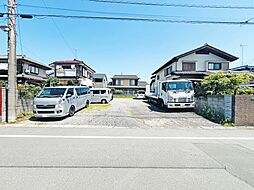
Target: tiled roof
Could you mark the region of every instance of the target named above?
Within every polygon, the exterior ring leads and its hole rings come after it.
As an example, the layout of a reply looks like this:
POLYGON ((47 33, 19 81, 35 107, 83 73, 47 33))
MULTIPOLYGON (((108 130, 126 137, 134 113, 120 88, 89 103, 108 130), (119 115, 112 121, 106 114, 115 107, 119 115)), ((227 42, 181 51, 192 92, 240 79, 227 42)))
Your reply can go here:
POLYGON ((107 78, 106 74, 95 73, 94 75, 93 73, 93 78, 100 79, 107 78))
POLYGON ((137 75, 115 75, 111 78, 114 79, 139 79, 137 75))

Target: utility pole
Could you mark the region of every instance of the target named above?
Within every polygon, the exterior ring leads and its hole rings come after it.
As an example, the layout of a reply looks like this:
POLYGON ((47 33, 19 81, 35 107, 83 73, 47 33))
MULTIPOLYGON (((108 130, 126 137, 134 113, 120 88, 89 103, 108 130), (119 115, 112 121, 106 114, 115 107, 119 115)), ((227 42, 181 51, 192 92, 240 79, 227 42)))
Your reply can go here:
POLYGON ((8 122, 12 122, 16 121, 16 116, 17 110, 16 112, 17 96, 17 69, 16 48, 16 0, 8 0, 8 25, 9 29, 8 34, 8 109, 8 122))

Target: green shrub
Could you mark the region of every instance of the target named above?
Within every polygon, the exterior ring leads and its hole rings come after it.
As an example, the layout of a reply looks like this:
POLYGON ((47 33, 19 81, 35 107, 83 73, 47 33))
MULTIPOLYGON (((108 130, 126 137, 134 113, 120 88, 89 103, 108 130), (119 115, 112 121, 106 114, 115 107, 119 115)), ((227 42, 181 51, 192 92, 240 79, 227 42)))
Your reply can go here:
POLYGON ((123 94, 123 91, 121 90, 116 90, 118 89, 114 90, 114 94, 119 95, 123 94))
POLYGON ((245 94, 252 93, 252 91, 251 90, 246 88, 246 93, 245 90, 240 90, 242 89, 242 85, 254 79, 254 75, 252 74, 243 73, 239 74, 233 73, 229 73, 225 74, 221 72, 217 73, 214 73, 209 76, 205 77, 201 84, 201 88, 206 92, 206 95, 231 95, 238 94, 238 90, 240 94, 245 94))

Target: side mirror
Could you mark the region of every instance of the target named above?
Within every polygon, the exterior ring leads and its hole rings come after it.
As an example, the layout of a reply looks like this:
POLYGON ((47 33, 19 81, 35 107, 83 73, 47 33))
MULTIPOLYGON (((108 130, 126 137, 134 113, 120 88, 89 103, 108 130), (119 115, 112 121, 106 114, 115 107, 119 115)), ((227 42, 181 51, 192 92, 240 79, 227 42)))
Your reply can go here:
POLYGON ((72 97, 72 94, 68 94, 67 93, 66 98, 68 98, 72 97))

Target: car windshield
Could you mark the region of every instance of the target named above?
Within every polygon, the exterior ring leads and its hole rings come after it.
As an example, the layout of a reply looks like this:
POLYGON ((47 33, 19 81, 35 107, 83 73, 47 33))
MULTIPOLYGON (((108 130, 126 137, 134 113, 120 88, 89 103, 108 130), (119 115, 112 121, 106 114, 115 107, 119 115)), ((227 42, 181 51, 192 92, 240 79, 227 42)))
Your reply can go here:
POLYGON ((45 88, 45 90, 44 88, 38 97, 41 98, 48 98, 61 97, 63 96, 66 90, 66 88, 45 88))
POLYGON ((193 87, 192 82, 169 82, 168 84, 168 88, 169 92, 171 90, 180 91, 193 90, 193 87))

